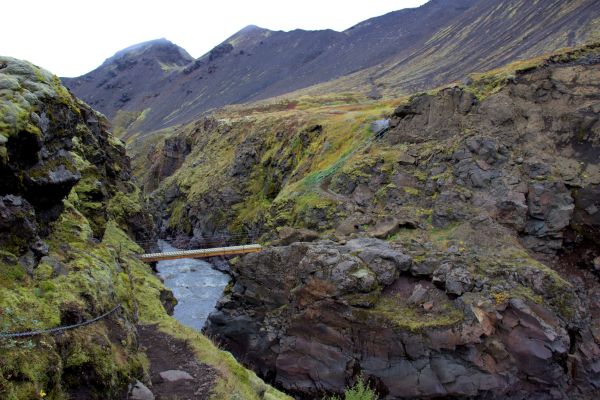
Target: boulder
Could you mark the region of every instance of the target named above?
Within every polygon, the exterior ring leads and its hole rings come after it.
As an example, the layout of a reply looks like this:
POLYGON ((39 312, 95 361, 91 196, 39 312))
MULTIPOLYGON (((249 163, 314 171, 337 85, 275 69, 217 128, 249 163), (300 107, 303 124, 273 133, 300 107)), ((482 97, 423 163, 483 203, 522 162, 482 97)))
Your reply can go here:
POLYGON ((377 224, 368 232, 374 237, 380 239, 385 239, 393 235, 403 228, 414 229, 418 227, 418 222, 409 218, 404 218, 402 219, 394 217, 387 217, 375 223, 377 224))
POLYGON ((151 390, 138 380, 136 380, 135 383, 130 386, 129 399, 132 400, 154 400, 155 397, 151 390))
POLYGON ((541 252, 552 252, 560 248, 562 241, 562 231, 569 225, 574 212, 575 206, 574 201, 569 190, 561 182, 542 182, 529 185, 528 200, 528 219, 524 228, 525 233, 530 236, 523 241, 527 246, 541 252))
POLYGON ((388 286, 395 281, 401 272, 408 271, 412 262, 410 257, 398 251, 392 249, 389 244, 383 241, 375 239, 360 238, 351 240, 344 246, 352 252, 356 252, 359 258, 368 265, 368 266, 375 274, 379 283, 384 286, 388 286))
POLYGON ((34 250, 37 254, 42 255, 47 254, 47 245, 41 241, 38 235, 38 228, 35 210, 31 204, 22 197, 10 195, 0 196, 0 245, 4 249, 12 251, 16 254, 20 254, 28 249, 34 250))
POLYGON ((279 238, 278 243, 280 245, 289 245, 295 242, 311 242, 318 239, 320 235, 316 232, 312 230, 306 229, 296 229, 289 227, 281 227, 277 232, 279 238))
POLYGON ((474 283, 470 273, 465 266, 457 265, 446 263, 440 269, 435 272, 434 280, 436 275, 440 281, 444 281, 446 292, 452 295, 460 296, 464 293, 472 290, 474 286, 474 283), (439 277, 439 274, 446 274, 443 278, 439 277))
POLYGON ((168 370, 159 373, 160 377, 165 381, 170 382, 175 382, 185 380, 194 380, 194 379, 188 372, 180 370, 168 370))

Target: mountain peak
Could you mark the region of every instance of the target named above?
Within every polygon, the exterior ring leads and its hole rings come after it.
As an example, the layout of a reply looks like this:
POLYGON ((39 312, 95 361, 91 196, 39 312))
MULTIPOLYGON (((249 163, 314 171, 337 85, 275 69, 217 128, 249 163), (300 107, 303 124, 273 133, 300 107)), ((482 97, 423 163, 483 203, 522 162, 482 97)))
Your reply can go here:
POLYGON ((260 30, 265 30, 265 28, 262 28, 256 25, 251 25, 248 25, 240 30, 238 33, 251 32, 251 31, 260 30))
POLYGON ((104 61, 103 66, 121 60, 144 57, 149 58, 153 58, 160 62, 179 65, 184 65, 194 60, 193 57, 185 50, 165 38, 161 38, 139 43, 128 47, 117 52, 111 57, 104 61))

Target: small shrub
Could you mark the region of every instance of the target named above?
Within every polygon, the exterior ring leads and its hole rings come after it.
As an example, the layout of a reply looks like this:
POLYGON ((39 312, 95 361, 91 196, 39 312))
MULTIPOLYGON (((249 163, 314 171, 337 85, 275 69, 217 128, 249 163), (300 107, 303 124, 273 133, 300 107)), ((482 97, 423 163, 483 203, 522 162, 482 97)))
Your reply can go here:
MULTIPOLYGON (((343 400, 378 400, 378 397, 374 390, 364 380, 362 375, 355 384, 351 387, 345 390, 343 400)), ((329 400, 341 400, 343 399, 337 396, 329 397, 329 400)))

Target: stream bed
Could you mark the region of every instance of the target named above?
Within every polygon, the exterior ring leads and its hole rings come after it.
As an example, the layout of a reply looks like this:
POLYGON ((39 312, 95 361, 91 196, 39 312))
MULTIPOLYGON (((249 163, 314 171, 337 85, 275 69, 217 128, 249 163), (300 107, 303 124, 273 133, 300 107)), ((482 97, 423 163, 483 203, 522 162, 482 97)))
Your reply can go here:
MULTIPOLYGON (((165 286, 171 290, 178 302, 175 308, 173 316, 183 324, 198 330, 202 329, 208 316, 215 308, 217 301, 221 298, 223 291, 230 279, 228 275, 216 270, 207 262, 196 259, 180 259, 157 262, 158 274, 164 282, 165 286)), ((159 248, 164 252, 180 250, 163 241, 159 241, 159 248)))

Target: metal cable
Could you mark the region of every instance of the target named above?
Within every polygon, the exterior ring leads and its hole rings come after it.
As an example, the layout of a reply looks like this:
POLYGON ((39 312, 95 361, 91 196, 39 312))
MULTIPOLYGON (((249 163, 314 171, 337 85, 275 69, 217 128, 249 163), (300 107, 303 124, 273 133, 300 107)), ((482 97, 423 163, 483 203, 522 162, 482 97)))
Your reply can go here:
POLYGON ((14 333, 10 333, 0 332, 0 338, 13 338, 35 336, 43 334, 53 334, 91 324, 105 318, 121 308, 121 304, 119 304, 111 310, 101 315, 90 320, 85 321, 77 324, 62 326, 54 328, 42 330, 31 331, 14 333))

